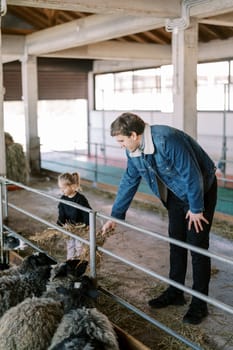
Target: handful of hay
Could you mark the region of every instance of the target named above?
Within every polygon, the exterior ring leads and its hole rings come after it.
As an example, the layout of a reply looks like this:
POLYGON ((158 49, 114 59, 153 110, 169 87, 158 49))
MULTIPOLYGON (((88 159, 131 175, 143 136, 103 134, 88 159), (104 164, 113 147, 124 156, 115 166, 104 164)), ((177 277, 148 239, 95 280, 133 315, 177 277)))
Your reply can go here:
MULTIPOLYGON (((28 238, 34 242, 42 249, 48 252, 50 255, 55 257, 58 261, 62 261, 66 260, 67 248, 67 241, 73 238, 63 233, 58 230, 52 228, 48 228, 41 232, 37 232, 28 238)), ((82 238, 89 241, 89 228, 84 224, 65 224, 62 228, 74 234, 78 237, 82 238)), ((74 257, 79 259, 90 261, 90 254, 89 245, 80 242, 81 244, 81 249, 79 255, 74 257)), ((107 232, 103 237, 101 230, 96 233, 96 246, 103 246, 106 239, 108 237, 112 234, 112 231, 107 232)), ((96 264, 99 264, 102 256, 102 252, 96 251, 96 264)))

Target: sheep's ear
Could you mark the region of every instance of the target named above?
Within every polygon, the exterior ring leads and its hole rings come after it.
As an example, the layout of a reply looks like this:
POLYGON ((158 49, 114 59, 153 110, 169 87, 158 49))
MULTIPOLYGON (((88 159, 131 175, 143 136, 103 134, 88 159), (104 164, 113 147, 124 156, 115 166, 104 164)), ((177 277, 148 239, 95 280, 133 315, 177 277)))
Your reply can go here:
POLYGON ((40 252, 37 252, 28 257, 28 263, 31 264, 32 267, 35 268, 39 266, 53 265, 56 264, 56 261, 44 253, 40 252))
POLYGON ((69 260, 66 262, 67 266, 67 272, 68 272, 76 276, 77 277, 81 276, 85 273, 88 263, 89 262, 85 260, 75 259, 71 259, 73 260, 69 260))
POLYGON ((46 254, 42 252, 39 252, 38 255, 34 255, 38 258, 36 258, 39 265, 53 265, 57 263, 54 259, 50 257, 46 254))
POLYGON ((80 259, 69 259, 71 260, 67 260, 65 263, 66 265, 72 269, 75 269, 76 267, 81 261, 80 259))
POLYGON ((76 276, 81 276, 85 273, 88 263, 88 261, 82 261, 77 265, 76 270, 76 276))
POLYGON ((61 263, 63 264, 60 264, 54 276, 55 277, 63 277, 67 276, 67 264, 65 263, 61 263))

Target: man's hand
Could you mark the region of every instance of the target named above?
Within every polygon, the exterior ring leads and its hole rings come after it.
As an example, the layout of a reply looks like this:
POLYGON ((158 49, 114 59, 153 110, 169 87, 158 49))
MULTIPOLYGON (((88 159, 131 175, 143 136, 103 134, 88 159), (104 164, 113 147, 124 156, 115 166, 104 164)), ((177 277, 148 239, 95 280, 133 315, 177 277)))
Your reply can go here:
POLYGON ((116 225, 116 223, 112 221, 111 222, 110 220, 106 222, 103 226, 101 232, 102 230, 102 235, 104 235, 108 230, 112 230, 115 229, 116 225))
POLYGON ((203 230, 202 222, 206 222, 204 223, 209 224, 208 220, 204 217, 202 212, 200 213, 193 213, 189 210, 186 215, 186 219, 188 219, 188 229, 191 230, 191 227, 193 223, 196 232, 198 233, 203 230))

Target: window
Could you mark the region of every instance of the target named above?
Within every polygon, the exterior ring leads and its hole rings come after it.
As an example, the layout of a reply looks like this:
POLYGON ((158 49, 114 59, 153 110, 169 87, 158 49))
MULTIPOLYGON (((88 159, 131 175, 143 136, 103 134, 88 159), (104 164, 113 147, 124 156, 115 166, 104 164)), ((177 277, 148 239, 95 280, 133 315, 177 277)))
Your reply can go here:
POLYGON ((227 91, 226 86, 228 84, 229 70, 229 61, 224 61, 222 62, 206 63, 202 64, 198 64, 197 69, 198 82, 197 95, 197 110, 224 110, 226 101, 226 95, 227 91))
POLYGON ((161 79, 161 68, 154 68, 152 69, 147 69, 109 74, 101 74, 95 76, 95 95, 96 109, 99 110, 105 109, 106 110, 132 110, 136 109, 141 110, 161 110, 161 96, 162 92, 161 79))
MULTIPOLYGON (((173 65, 165 65, 158 68, 143 69, 124 72, 103 74, 99 74, 95 76, 95 105, 97 110, 155 110, 165 112, 173 112, 173 65)), ((219 62, 215 62, 198 64, 197 69, 197 109, 205 111, 233 110, 233 61, 223 61, 219 62)))

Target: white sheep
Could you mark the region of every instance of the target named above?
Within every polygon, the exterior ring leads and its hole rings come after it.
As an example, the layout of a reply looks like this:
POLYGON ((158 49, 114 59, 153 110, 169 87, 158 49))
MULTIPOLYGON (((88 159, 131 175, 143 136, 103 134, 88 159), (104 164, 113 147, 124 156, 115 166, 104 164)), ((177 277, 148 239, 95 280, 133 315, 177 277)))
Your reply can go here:
POLYGON ((28 297, 37 296, 41 296, 46 289, 46 285, 50 276, 51 269, 51 265, 56 263, 55 261, 43 253, 36 253, 27 257, 22 263, 20 267, 13 267, 5 271, 5 274, 0 277, 0 316, 2 316, 6 310, 7 310, 11 307, 16 305, 28 297))
POLYGON ((72 350, 72 349, 81 350, 85 349, 88 350, 119 350, 119 347, 116 335, 112 325, 107 316, 95 308, 89 308, 83 307, 74 309, 64 315, 53 337, 49 350, 63 350, 67 349, 72 350))
POLYGON ((85 272, 87 266, 87 262, 80 262, 80 260, 72 260, 54 267, 47 289, 40 298, 28 298, 16 306, 7 311, 0 320, 0 350, 43 350, 47 349, 51 342, 52 337, 65 312, 86 302, 86 297, 81 294, 86 292, 86 288, 94 289, 93 281, 86 276, 79 277, 85 272), (57 291, 59 287, 65 285, 71 293, 74 286, 74 282, 80 280, 79 291, 76 291, 75 296, 67 298, 57 291))

